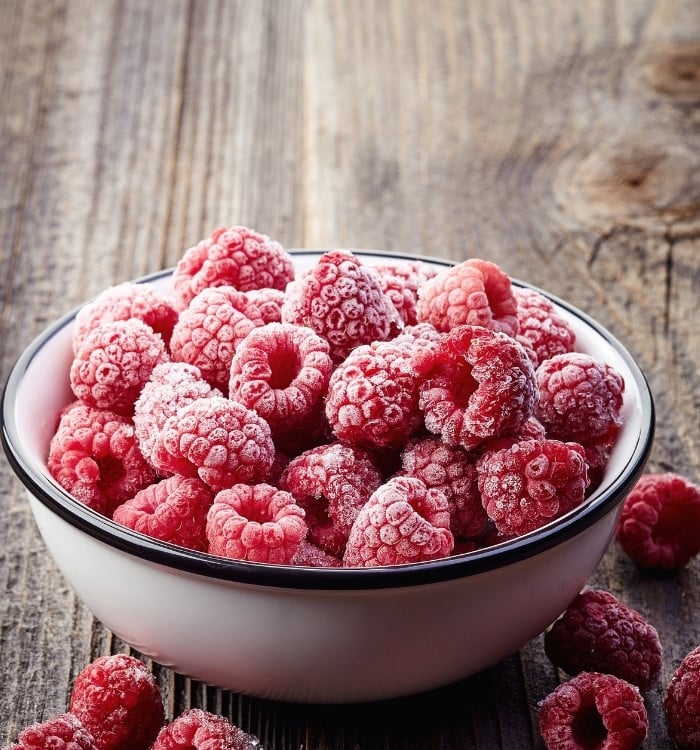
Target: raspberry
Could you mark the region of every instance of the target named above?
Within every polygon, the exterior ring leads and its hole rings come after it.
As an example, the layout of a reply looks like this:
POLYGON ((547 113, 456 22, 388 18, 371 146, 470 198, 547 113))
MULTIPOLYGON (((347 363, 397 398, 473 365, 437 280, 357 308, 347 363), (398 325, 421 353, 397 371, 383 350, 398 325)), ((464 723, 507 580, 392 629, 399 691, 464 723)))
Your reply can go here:
POLYGON ((412 364, 412 354, 415 347, 412 339, 386 341, 359 346, 338 366, 331 376, 326 399, 326 416, 337 439, 356 444, 383 447, 400 445, 422 425, 423 419, 419 406, 419 380, 412 364))
POLYGON ((110 516, 115 508, 155 480, 155 472, 140 453, 132 424, 124 417, 113 412, 93 408, 77 400, 62 411, 57 429, 50 442, 47 466, 50 473, 59 484, 81 502, 106 516, 110 516))
POLYGON ((481 327, 465 325, 455 328, 443 337, 438 348, 421 347, 414 358, 414 366, 423 379, 420 388, 419 404, 424 414, 426 427, 433 433, 440 434, 445 442, 471 449, 495 437, 516 433, 533 413, 538 395, 533 367, 523 347, 510 336, 481 327))
POLYGON ((674 473, 643 474, 625 500, 616 531, 617 540, 626 554, 641 567, 660 570, 672 570, 686 565, 700 550, 700 488, 684 477, 674 473))
POLYGON ((260 319, 264 324, 281 322, 281 312, 285 297, 285 292, 279 289, 264 288, 262 289, 255 289, 240 293, 244 299, 244 303, 241 311, 248 317, 254 320, 260 319))
POLYGON ((521 535, 534 530, 574 508, 583 501, 588 483, 587 469, 584 450, 577 443, 564 443, 554 440, 522 440, 507 448, 486 452, 477 462, 478 485, 484 507, 500 532, 510 535, 521 535))
POLYGON ((52 749, 61 750, 100 750, 96 744, 91 734, 83 725, 77 717, 70 713, 59 714, 44 722, 31 725, 20 732, 17 743, 8 745, 4 750, 48 750, 52 749))
POLYGON ((188 305, 194 297, 208 287, 231 286, 243 292, 255 289, 271 288, 281 290, 294 278, 293 260, 279 242, 246 227, 233 226, 216 229, 210 237, 201 241, 186 251, 176 266, 173 277, 175 292, 183 307, 188 305))
POLYGON ((73 352, 77 353, 88 332, 101 325, 119 320, 139 319, 160 335, 167 347, 178 316, 178 311, 175 298, 161 292, 151 284, 130 282, 124 282, 103 291, 91 302, 83 306, 77 313, 73 330, 73 352))
POLYGON ((229 489, 220 491, 215 497, 209 512, 206 529, 210 553, 234 559, 277 564, 290 564, 307 532, 307 526, 304 520, 304 512, 297 504, 292 494, 267 484, 248 485, 237 484, 229 489))
POLYGON ((450 523, 449 505, 446 496, 437 489, 430 489, 418 479, 398 476, 389 480, 375 491, 360 511, 351 529, 342 563, 347 567, 370 567, 419 562, 448 556, 454 547, 454 538, 449 529, 450 523))
POLYGON ((549 436, 565 441, 576 441, 583 445, 612 443, 624 419, 621 413, 623 401, 624 379, 613 367, 586 354, 573 352, 556 355, 543 362, 535 371, 540 394, 536 415, 545 426, 549 436))
POLYGON ((297 429, 300 425, 314 420, 316 411, 320 411, 333 366, 329 353, 328 343, 309 328, 290 324, 271 323, 252 330, 239 345, 232 359, 229 384, 230 398, 257 412, 271 427, 274 436, 297 429))
POLYGON ((676 670, 669 684, 665 695, 663 704, 669 736, 683 750, 700 750, 700 645, 694 649, 687 653, 676 670))
POLYGON ((81 671, 76 678, 72 691, 69 710, 78 718, 93 736, 98 750, 116 750, 127 747, 131 750, 146 750, 155 739, 164 722, 164 707, 159 688, 152 673, 141 660, 128 655, 118 654, 97 658, 81 671))
POLYGON ((161 466, 160 457, 163 451, 162 442, 162 430, 168 418, 176 414, 178 409, 197 399, 222 395, 217 389, 213 389, 202 377, 199 369, 191 365, 180 362, 168 362, 155 367, 148 382, 144 386, 134 406, 133 422, 136 436, 142 453, 155 468, 165 474, 165 466, 161 466))
POLYGON ((292 559, 291 564, 295 566, 312 567, 342 567, 342 561, 322 548, 307 540, 302 541, 292 559))
POLYGON ((544 641, 545 652, 554 665, 573 675, 584 670, 609 673, 636 685, 643 691, 648 690, 658 679, 662 664, 662 648, 657 631, 641 614, 625 605, 608 592, 594 589, 590 589, 578 595, 561 616, 545 634, 544 641))
POLYGON ((406 326, 415 325, 417 321, 416 309, 419 289, 427 280, 434 277, 437 273, 437 269, 420 261, 397 261, 382 264, 372 267, 379 277, 382 291, 388 296, 406 326))
POLYGON ((558 354, 573 352, 575 345, 575 333, 566 320, 558 314, 552 302, 542 294, 535 290, 526 288, 514 288, 514 295, 517 303, 518 329, 518 339, 531 348, 534 353, 536 366, 548 359, 558 354))
POLYGON ((459 446, 449 446, 435 436, 411 440, 405 447, 402 453, 402 465, 406 475, 420 479, 427 487, 439 489, 448 499, 450 515, 450 528, 455 537, 460 538, 477 536, 484 532, 489 519, 483 507, 477 485, 477 476, 474 456, 459 446))
POLYGON ((292 493, 299 505, 305 510, 309 529, 309 540, 331 554, 342 555, 351 528, 359 512, 371 495, 382 484, 382 477, 368 453, 359 447, 335 443, 310 449, 291 460, 280 478, 280 487, 292 493))
POLYGON ((637 687, 613 675, 590 672, 583 672, 554 689, 538 706, 540 730, 547 750, 635 750, 646 736, 648 728, 648 718, 642 697, 637 687))
POLYGON ((269 427, 257 414, 238 403, 222 397, 214 396, 209 398, 200 398, 181 408, 165 422, 162 432, 163 455, 158 459, 165 469, 187 476, 197 476, 216 492, 239 482, 255 483, 266 480, 276 454, 269 427))
POLYGON ((357 346, 394 337, 403 327, 398 313, 388 297, 383 293, 376 273, 362 265, 361 261, 350 252, 334 249, 323 254, 316 265, 287 286, 285 301, 282 308, 282 320, 287 323, 308 326, 329 342, 331 358, 338 364, 357 346))
POLYGON ((445 332, 464 324, 479 326, 514 336, 518 333, 517 305, 510 279, 495 263, 477 258, 471 258, 459 264, 443 270, 423 284, 418 293, 417 318, 419 322, 430 322, 437 330, 445 332))
POLYGON ((186 711, 162 728, 150 750, 256 750, 261 747, 259 740, 229 722, 225 717, 213 714, 201 709, 192 708, 186 711))
POLYGON ((129 416, 133 413, 134 404, 155 366, 169 360, 163 339, 144 323, 136 318, 127 320, 119 320, 99 326, 88 333, 82 343, 71 365, 70 372, 70 383, 76 398, 93 407, 110 410, 129 416))
POLYGON ((176 475, 142 489, 134 497, 115 509, 112 517, 115 522, 154 538, 187 548, 203 552, 207 551, 206 524, 207 514, 213 499, 213 492, 199 478, 176 475))
POLYGON ((228 389, 231 361, 238 344, 256 327, 264 324, 261 318, 251 319, 239 309, 237 305, 249 312, 259 310, 255 307, 243 304, 237 291, 231 287, 222 286, 204 290, 191 300, 187 308, 180 313, 179 319, 174 328, 170 346, 172 359, 190 364, 198 367, 202 375, 212 386, 224 391, 228 389))

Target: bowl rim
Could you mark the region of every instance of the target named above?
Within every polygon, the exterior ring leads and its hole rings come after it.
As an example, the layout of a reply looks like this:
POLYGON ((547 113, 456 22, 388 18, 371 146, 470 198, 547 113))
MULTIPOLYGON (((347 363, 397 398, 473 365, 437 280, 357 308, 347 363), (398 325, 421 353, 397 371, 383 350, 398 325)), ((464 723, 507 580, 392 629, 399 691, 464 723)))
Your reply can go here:
MULTIPOLYGON (((527 534, 484 548, 430 561, 372 568, 321 568, 305 566, 286 566, 234 560, 194 551, 152 538, 122 526, 81 503, 64 490, 48 473, 37 473, 21 444, 15 415, 14 402, 23 377, 41 348, 64 328, 71 325, 83 303, 56 320, 39 333, 17 359, 3 387, 1 441, 9 464, 28 492, 67 523, 96 540, 125 553, 176 571, 234 583, 291 589, 318 590, 365 590, 417 586, 468 577, 514 564, 551 548, 581 533, 617 508, 621 498, 631 489, 643 471, 652 447, 655 428, 655 407, 646 377, 630 353, 610 331, 577 307, 530 283, 510 276, 513 286, 536 290, 591 328, 612 347, 630 370, 639 394, 639 409, 646 418, 631 454, 609 486, 563 516, 527 534)), ((389 261, 425 262, 439 266, 450 267, 461 262, 422 255, 348 248, 356 256, 389 261)), ((135 283, 152 283, 173 274, 172 266, 134 279, 135 283)), ((326 248, 287 249, 293 257, 320 256, 326 248)))

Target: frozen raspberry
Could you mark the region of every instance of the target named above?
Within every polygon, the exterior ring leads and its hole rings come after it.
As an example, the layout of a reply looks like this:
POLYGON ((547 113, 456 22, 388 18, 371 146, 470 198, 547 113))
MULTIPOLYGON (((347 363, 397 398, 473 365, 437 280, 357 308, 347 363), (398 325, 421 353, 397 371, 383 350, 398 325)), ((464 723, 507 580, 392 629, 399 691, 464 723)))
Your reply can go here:
POLYGON ((401 340, 407 337, 413 340, 418 344, 432 348, 438 347, 444 334, 436 329, 432 324, 425 322, 405 327, 397 339, 401 340))
POLYGON ((424 414, 426 427, 449 444, 458 444, 470 449, 496 437, 517 433, 523 424, 533 413, 538 396, 533 366, 522 346, 513 338, 503 333, 488 330, 482 327, 465 325, 455 328, 443 337, 438 348, 423 347, 418 349, 413 361, 417 371, 423 378, 420 388, 420 407, 424 414))
POLYGON ((583 672, 556 688, 538 705, 540 730, 547 750, 636 750, 647 735, 648 728, 648 717, 642 697, 637 687, 613 675, 593 672, 583 672))
POLYGON ((106 516, 110 516, 115 508, 155 480, 155 473, 140 452, 131 421, 111 411, 96 409, 76 400, 62 411, 57 429, 50 442, 47 466, 50 473, 59 484, 81 502, 106 516))
POLYGON ((682 750, 700 750, 700 645, 685 656, 676 670, 669 684, 665 695, 663 704, 669 736, 682 750))
POLYGON ((44 722, 34 724, 26 728, 19 733, 18 742, 6 746, 5 750, 99 750, 93 737, 76 716, 70 713, 61 713, 44 722))
POLYGON ((209 512, 206 529, 210 553, 234 559, 277 564, 290 564, 306 536, 307 528, 303 511, 297 504, 292 494, 268 484, 247 485, 238 483, 229 489, 220 491, 215 497, 209 512))
POLYGON ((534 417, 529 417, 521 426, 515 434, 497 438, 486 442, 479 446, 478 452, 481 456, 485 453, 512 447, 516 443, 525 440, 545 440, 547 436, 544 426, 534 417))
POLYGON ((244 303, 241 311, 248 317, 254 320, 260 319, 264 324, 281 322, 281 312, 285 297, 285 292, 279 289, 264 288, 262 289, 255 289, 240 293, 244 299, 244 303))
POLYGON ((173 279, 175 292, 183 307, 188 305, 193 298, 207 288, 222 286, 230 286, 244 292, 254 289, 272 288, 283 291, 295 275, 292 258, 277 241, 246 227, 232 226, 217 229, 207 238, 185 251, 175 269, 173 279))
POLYGON ((153 675, 143 662, 136 658, 125 654, 98 657, 80 672, 74 682, 70 703, 70 712, 76 716, 93 736, 98 750, 119 750, 127 747, 131 750, 146 750, 155 739, 164 722, 164 707, 160 691, 153 675))
POLYGON ((133 424, 140 449, 144 456, 160 473, 167 474, 165 466, 161 464, 160 457, 163 451, 162 442, 162 430, 168 418, 176 414, 178 409, 197 399, 223 395, 217 389, 213 389, 202 377, 198 368, 182 362, 167 362, 155 367, 148 382, 144 386, 134 406, 133 424))
POLYGON ((417 321, 416 309, 419 289, 427 280, 434 277, 438 272, 436 268, 420 261, 396 261, 380 264, 371 268, 379 275, 382 291, 388 296, 406 326, 415 325, 417 321))
POLYGON ((531 348, 535 355, 535 366, 539 365, 545 360, 559 354, 573 352, 576 342, 575 333, 569 324, 556 310, 553 303, 541 293, 533 289, 516 287, 513 292, 517 303, 518 329, 518 339, 531 348))
POLYGON ((271 323, 252 330, 239 345, 232 359, 229 384, 229 396, 257 413, 268 422, 274 436, 296 430, 306 423, 314 421, 316 412, 320 411, 333 367, 327 341, 308 328, 291 324, 271 323))
POLYGON ((583 671, 593 671, 609 673, 636 685, 643 691, 648 690, 658 679, 662 664, 662 649, 657 631, 641 614, 625 605, 608 592, 591 588, 578 595, 562 615, 545 634, 544 641, 545 652, 554 665, 573 675, 583 671))
POLYGON ((372 270, 362 265, 359 259, 347 251, 333 250, 323 254, 316 265, 287 286, 282 313, 283 322, 310 327, 329 342, 331 356, 336 363, 340 362, 357 346, 391 338, 397 334, 403 326, 398 313, 389 299, 382 291, 378 278, 372 270))
POLYGON ((448 499, 450 515, 450 527, 454 536, 458 538, 478 536, 484 532, 489 519, 483 507, 477 485, 477 475, 474 456, 461 447, 448 445, 435 436, 411 440, 405 447, 402 454, 402 465, 406 475, 420 479, 427 487, 439 489, 448 499))
POLYGON ((260 310, 242 304, 239 293, 231 287, 221 286, 204 290, 194 298, 186 309, 181 312, 171 338, 171 355, 173 360, 189 363, 199 368, 203 377, 213 386, 225 393, 228 389, 231 361, 238 345, 255 327, 263 325, 262 318, 250 319, 237 305, 251 313, 260 310))
POLYGON ((295 566, 311 567, 315 568, 320 567, 324 568, 333 567, 342 567, 342 560, 306 539, 302 541, 297 551, 291 560, 291 564, 295 566))
POLYGON ((477 462, 478 485, 484 507, 498 530, 506 534, 520 535, 534 530, 574 508, 583 501, 588 483, 587 469, 584 450, 577 443, 564 443, 554 440, 525 440, 514 443, 511 447, 485 453, 477 462))
POLYGON ((275 449, 268 424, 251 410, 238 403, 222 397, 213 396, 196 400, 178 410, 175 415, 168 418, 162 430, 163 453, 158 459, 166 470, 186 476, 197 476, 216 492, 241 482, 254 483, 263 481, 268 477, 275 455, 275 449))
POLYGON ((344 567, 370 567, 419 562, 449 556, 454 546, 454 538, 449 529, 450 525, 449 504, 446 497, 440 490, 430 489, 418 479, 399 476, 391 479, 376 490, 359 513, 351 529, 343 559, 344 567))
POLYGON ((545 426, 549 436, 561 440, 578 442, 583 445, 609 443, 613 442, 624 419, 621 413, 623 401, 624 381, 621 375, 610 365, 583 353, 572 352, 556 355, 543 362, 535 371, 540 394, 536 415, 545 426))
POLYGON ((70 384, 76 398, 93 407, 110 410, 130 417, 133 412, 134 404, 155 366, 169 360, 163 339, 144 323, 137 319, 115 321, 102 325, 90 331, 83 341, 71 365, 70 372, 70 384))
POLYGON ((368 453, 359 447, 336 443, 310 449, 291 459, 280 479, 280 487, 292 493, 299 505, 305 510, 309 531, 309 540, 326 551, 337 556, 342 554, 351 528, 359 512, 371 495, 382 483, 382 476, 368 453))
POLYGON ((194 708, 182 713, 171 722, 162 728, 150 750, 258 750, 260 743, 256 737, 231 724, 225 717, 194 708))
POLYGON ((167 347, 178 316, 177 304, 174 297, 161 292, 151 284, 131 282, 125 282, 106 289, 93 300, 82 307, 77 313, 72 336, 73 350, 76 354, 88 333, 99 326, 119 320, 139 319, 160 335, 167 347))
POLYGON ((423 284, 418 293, 417 318, 419 322, 430 322, 437 330, 445 332, 464 324, 479 326, 514 336, 518 333, 517 306, 510 279, 495 263, 478 258, 471 258, 455 266, 442 270, 423 284))
POLYGON ((625 500, 616 531, 617 540, 627 555, 644 569, 671 570, 684 566, 700 551, 700 488, 684 477, 673 473, 642 475, 625 500))
POLYGON ((412 365, 412 356, 415 349, 411 340, 395 340, 359 346, 337 367, 331 376, 326 399, 326 415, 335 436, 342 441, 367 446, 393 446, 402 444, 423 424, 423 417, 419 407, 419 378, 412 365))
POLYGON ((115 522, 154 538, 197 551, 207 551, 206 524, 207 514, 213 499, 213 491, 198 478, 175 475, 145 488, 114 510, 113 517, 115 522))

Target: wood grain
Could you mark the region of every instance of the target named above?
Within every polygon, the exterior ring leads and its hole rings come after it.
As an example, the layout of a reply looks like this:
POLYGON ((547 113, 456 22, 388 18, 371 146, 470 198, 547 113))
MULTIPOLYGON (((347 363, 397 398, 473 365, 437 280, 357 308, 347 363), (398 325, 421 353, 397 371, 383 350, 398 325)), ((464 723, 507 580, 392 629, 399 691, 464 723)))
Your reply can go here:
MULTIPOLYGON (((186 248, 220 224, 244 223, 279 239, 286 247, 368 247, 461 259, 476 255, 494 260, 511 273, 572 301, 611 328, 638 360, 650 382, 657 408, 657 433, 649 470, 678 471, 700 482, 700 6, 692 0, 587 0, 580 2, 497 0, 173 0, 156 4, 140 0, 0 0, 0 357, 3 380, 25 345, 49 322, 109 285, 174 264, 186 248)), ((500 664, 459 684, 409 699, 356 707, 291 706, 215 690, 153 665, 171 715, 196 705, 226 714, 273 749, 410 748, 541 748, 535 706, 564 677, 551 667, 537 638, 500 664)), ((6 464, 0 480, 0 743, 13 741, 19 728, 65 709, 73 677, 92 657, 126 649, 77 600, 47 557, 20 488, 6 464)), ((642 611, 657 626, 665 646, 663 678, 646 696, 651 725, 645 749, 668 747, 661 705, 664 687, 684 653, 700 642, 700 560, 671 576, 643 575, 613 544, 592 581, 642 611)))

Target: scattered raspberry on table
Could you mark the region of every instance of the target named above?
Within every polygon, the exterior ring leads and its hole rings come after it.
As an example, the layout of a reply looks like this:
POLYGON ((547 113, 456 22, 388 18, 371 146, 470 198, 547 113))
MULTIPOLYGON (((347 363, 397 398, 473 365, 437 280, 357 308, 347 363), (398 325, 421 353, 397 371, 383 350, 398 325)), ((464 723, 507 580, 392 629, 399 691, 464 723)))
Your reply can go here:
POLYGON ((700 750, 700 645, 684 656, 674 673, 666 692, 663 705, 669 734, 672 740, 683 750, 700 750))

